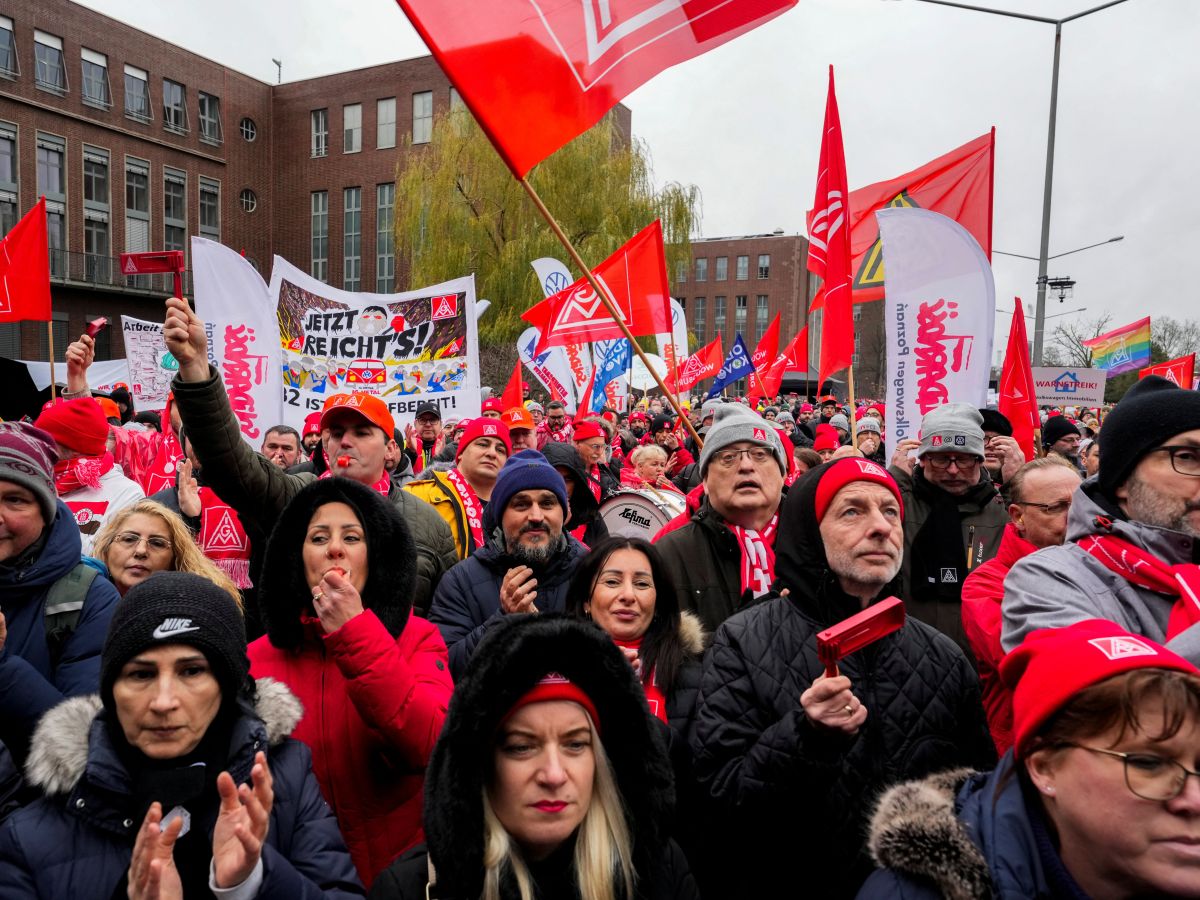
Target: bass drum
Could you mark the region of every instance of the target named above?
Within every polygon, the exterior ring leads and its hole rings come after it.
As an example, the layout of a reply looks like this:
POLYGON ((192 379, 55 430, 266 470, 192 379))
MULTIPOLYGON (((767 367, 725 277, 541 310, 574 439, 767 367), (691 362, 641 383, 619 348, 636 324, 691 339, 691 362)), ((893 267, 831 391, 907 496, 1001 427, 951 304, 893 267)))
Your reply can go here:
POLYGON ((682 494, 665 490, 644 489, 640 490, 625 490, 614 495, 600 505, 600 516, 610 535, 641 538, 651 541, 656 533, 672 519, 684 512, 686 508, 686 499, 682 494))

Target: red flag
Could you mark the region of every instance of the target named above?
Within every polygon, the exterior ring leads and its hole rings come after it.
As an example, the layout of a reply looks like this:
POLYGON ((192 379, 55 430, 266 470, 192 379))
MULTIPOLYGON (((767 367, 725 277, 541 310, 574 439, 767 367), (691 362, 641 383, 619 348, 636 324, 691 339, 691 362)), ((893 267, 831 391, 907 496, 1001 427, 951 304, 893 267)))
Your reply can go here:
MULTIPOLYGON (((670 300, 660 222, 655 220, 593 270, 594 276, 607 290, 623 320, 635 337, 671 331, 670 300)), ((541 337, 534 353, 540 353, 548 347, 620 338, 625 336, 587 280, 581 278, 563 290, 547 298, 522 314, 521 318, 541 331, 541 337)))
POLYGON ((1000 379, 998 411, 1009 420, 1013 427, 1013 435, 1028 461, 1036 457, 1034 433, 1041 426, 1033 377, 1030 365, 1029 347, 1022 302, 1017 297, 1000 379))
POLYGON ((823 384, 829 374, 851 365, 854 351, 853 303, 851 296, 851 253, 847 209, 848 192, 841 127, 835 92, 833 67, 830 65, 827 102, 814 204, 807 218, 811 245, 808 256, 808 269, 824 279, 825 304, 822 319, 820 364, 818 382, 823 384))
POLYGON ((764 333, 751 357, 751 361, 755 368, 755 372, 748 377, 748 397, 753 398, 757 396, 761 396, 768 400, 775 394, 766 392, 763 384, 757 373, 765 372, 771 361, 775 360, 778 354, 780 316, 778 312, 764 333))
POLYGON ((791 8, 798 0, 669 0, 586 0, 569 4, 544 0, 492 0, 464 5, 443 0, 397 0, 515 176, 523 177, 533 166, 602 118, 618 101, 663 70, 718 46, 791 8))
POLYGON ((1186 390, 1191 390, 1194 386, 1195 353, 1178 358, 1144 368, 1139 371, 1139 380, 1151 374, 1161 376, 1173 382, 1186 390))
POLYGON ((43 196, 0 242, 0 323, 10 323, 22 321, 49 321, 51 317, 51 303, 45 198, 43 196))
POLYGON ((718 335, 713 341, 687 358, 679 369, 676 386, 676 390, 683 391, 690 389, 703 379, 714 376, 719 372, 724 358, 721 335, 718 335))
POLYGON ((592 367, 587 385, 581 397, 581 401, 576 410, 576 417, 581 418, 592 414, 592 405, 596 372, 596 366, 592 367))
POLYGON ((808 366, 808 333, 806 325, 769 366, 762 376, 763 395, 769 398, 777 395, 786 372, 799 369, 807 376, 808 366))
POLYGON ((522 372, 521 363, 518 358, 508 382, 502 394, 501 399, 503 407, 506 411, 515 407, 522 407, 522 372))

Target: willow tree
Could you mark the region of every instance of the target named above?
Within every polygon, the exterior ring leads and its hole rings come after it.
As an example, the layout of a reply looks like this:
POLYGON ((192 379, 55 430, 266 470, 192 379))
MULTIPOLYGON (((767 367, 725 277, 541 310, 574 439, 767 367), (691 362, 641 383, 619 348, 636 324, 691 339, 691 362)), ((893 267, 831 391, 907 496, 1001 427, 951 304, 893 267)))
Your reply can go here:
MULTIPOLYGON (((395 236, 398 277, 410 287, 432 284, 474 272, 478 296, 492 302, 479 327, 482 347, 501 349, 510 369, 515 356, 514 340, 525 327, 519 315, 544 296, 529 262, 544 255, 564 260, 577 278, 581 275, 568 261, 566 252, 470 115, 461 108, 435 121, 433 141, 403 154, 397 173, 395 236)), ((679 263, 690 264, 690 237, 699 226, 699 188, 672 182, 656 190, 645 143, 623 137, 610 115, 532 170, 530 181, 590 267, 596 265, 656 218, 662 222, 668 272, 672 277, 679 263)), ((484 376, 494 382, 503 359, 484 364, 484 376)))

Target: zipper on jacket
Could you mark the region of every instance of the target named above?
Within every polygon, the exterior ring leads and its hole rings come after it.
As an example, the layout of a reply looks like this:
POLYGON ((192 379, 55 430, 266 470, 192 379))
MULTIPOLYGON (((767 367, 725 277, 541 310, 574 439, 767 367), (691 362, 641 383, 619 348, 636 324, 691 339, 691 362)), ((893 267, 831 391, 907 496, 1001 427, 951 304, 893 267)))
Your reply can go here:
POLYGON ((970 525, 968 531, 967 564, 967 571, 970 572, 973 568, 976 561, 975 556, 974 538, 976 527, 975 525, 970 525))

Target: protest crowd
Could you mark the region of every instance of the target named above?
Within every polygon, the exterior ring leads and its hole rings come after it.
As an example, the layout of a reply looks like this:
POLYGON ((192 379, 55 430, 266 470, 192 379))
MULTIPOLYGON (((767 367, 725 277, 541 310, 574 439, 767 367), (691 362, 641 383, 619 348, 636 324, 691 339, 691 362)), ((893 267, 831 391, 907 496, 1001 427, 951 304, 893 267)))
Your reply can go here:
POLYGON ((281 424, 266 430, 259 453, 242 440, 221 376, 210 365, 203 325, 183 299, 168 299, 164 336, 180 367, 160 419, 100 404, 87 382, 94 341, 86 334, 69 346, 67 390, 31 422, 0 422, 0 817, 0 897, 373 897, 377 898, 1200 897, 1200 394, 1150 375, 1107 409, 1043 408, 1038 451, 1028 458, 1003 414, 956 401, 937 405, 885 461, 886 404, 827 396, 686 397, 680 407, 700 440, 689 434, 668 398, 646 396, 627 413, 571 414, 561 401, 484 402, 480 418, 444 422, 437 404, 423 404, 406 430, 371 393, 336 393, 297 430, 281 424), (663 519, 633 534, 608 512, 632 497, 658 498, 663 519), (829 635, 866 616, 873 633, 841 653, 829 635))

